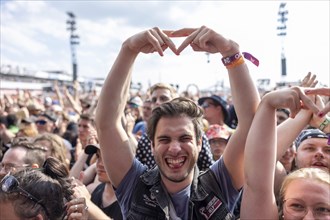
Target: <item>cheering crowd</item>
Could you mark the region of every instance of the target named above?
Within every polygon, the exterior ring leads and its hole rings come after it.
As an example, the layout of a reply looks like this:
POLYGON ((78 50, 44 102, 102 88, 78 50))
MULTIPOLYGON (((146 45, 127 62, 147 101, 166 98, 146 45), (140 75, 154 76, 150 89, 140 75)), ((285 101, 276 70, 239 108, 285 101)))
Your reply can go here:
POLYGON ((54 94, 35 96, 28 91, 20 91, 15 95, 5 95, 1 97, 0 122, 1 162, 0 219, 161 219, 181 220, 200 219, 330 219, 330 116, 329 87, 318 87, 317 76, 309 73, 301 81, 300 86, 276 89, 260 95, 251 77, 246 62, 252 56, 241 53, 239 44, 203 25, 199 28, 185 28, 178 30, 164 31, 156 27, 136 34, 124 41, 99 94, 94 91, 86 94, 71 92, 64 86, 54 84, 54 94), (187 93, 179 94, 173 86, 160 82, 150 87, 145 94, 131 93, 130 87, 134 64, 140 54, 164 55, 164 50, 171 50, 175 57, 188 47, 197 52, 205 52, 219 55, 228 72, 231 100, 227 100, 218 93, 200 97, 189 97, 187 93), (185 38, 179 47, 171 40, 175 37, 185 38))

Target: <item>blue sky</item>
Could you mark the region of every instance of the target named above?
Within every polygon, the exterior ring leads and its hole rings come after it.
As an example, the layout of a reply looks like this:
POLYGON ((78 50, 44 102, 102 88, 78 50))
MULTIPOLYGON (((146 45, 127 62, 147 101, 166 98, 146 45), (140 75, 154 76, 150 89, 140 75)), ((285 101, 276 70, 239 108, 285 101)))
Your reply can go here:
MULTIPOLYGON (((1 1, 1 65, 19 65, 30 70, 63 70, 72 73, 69 40, 69 33, 66 29, 67 11, 71 11, 76 15, 77 33, 80 37, 80 44, 77 48, 78 74, 85 77, 106 77, 109 70, 124 40, 136 33, 157 26, 163 29, 177 29, 185 27, 197 27, 205 25, 214 29, 225 36, 239 42, 242 51, 246 51, 251 53, 260 60, 259 68, 248 63, 253 79, 268 78, 275 82, 281 80, 293 81, 303 78, 306 73, 310 71, 318 75, 318 79, 329 86, 329 16, 330 4, 328 0, 318 1, 286 1, 286 8, 289 12, 287 26, 287 35, 284 40, 288 76, 283 79, 280 75, 281 39, 277 35, 279 1, 85 1, 1 1)), ((179 84, 181 89, 185 89, 188 84, 196 84, 202 89, 210 87, 221 81, 227 82, 228 78, 225 69, 222 64, 220 55, 211 55, 209 64, 206 54, 194 52, 188 47, 178 58, 168 50, 163 58, 156 54, 140 55, 135 64, 133 76, 133 82, 141 82, 145 87, 160 81, 179 84)), ((182 39, 175 39, 176 44, 180 43, 182 39)))

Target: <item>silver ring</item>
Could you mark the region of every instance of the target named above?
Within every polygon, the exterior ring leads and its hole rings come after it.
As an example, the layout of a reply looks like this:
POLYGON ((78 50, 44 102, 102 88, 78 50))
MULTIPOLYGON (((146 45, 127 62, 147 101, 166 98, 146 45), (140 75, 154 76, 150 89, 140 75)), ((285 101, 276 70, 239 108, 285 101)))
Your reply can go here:
POLYGON ((74 207, 75 211, 78 211, 78 206, 77 203, 74 207))
POLYGON ((83 209, 87 211, 88 210, 88 206, 84 206, 86 207, 83 209))

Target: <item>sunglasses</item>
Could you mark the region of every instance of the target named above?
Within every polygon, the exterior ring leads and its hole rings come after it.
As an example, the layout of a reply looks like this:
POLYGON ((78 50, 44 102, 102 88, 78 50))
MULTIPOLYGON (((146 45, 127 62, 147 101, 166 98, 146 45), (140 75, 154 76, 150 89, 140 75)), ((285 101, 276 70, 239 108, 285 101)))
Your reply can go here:
POLYGON ((216 105, 209 103, 205 102, 200 106, 203 108, 209 108, 210 106, 214 106, 216 105))
POLYGON ((44 125, 48 122, 47 121, 43 120, 38 120, 34 122, 37 124, 44 125))
POLYGON ((13 176, 8 173, 1 181, 1 190, 6 193, 8 194, 13 193, 18 193, 23 196, 29 199, 38 204, 43 208, 46 213, 47 216, 49 216, 49 214, 45 206, 35 197, 21 187, 19 185, 19 181, 13 176))

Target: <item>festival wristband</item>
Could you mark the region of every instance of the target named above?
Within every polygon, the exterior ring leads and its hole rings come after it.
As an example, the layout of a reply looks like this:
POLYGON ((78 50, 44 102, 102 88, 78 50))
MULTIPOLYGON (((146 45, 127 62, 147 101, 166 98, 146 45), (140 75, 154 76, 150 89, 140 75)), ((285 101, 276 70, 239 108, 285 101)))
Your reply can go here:
POLYGON ((243 57, 241 55, 239 59, 235 60, 228 65, 226 65, 226 68, 229 69, 236 67, 244 63, 245 62, 243 57))
POLYGON ((233 63, 241 58, 241 56, 240 52, 237 53, 231 56, 225 57, 222 58, 222 61, 225 66, 231 65, 233 63))
MULTIPOLYGON (((231 68, 235 67, 244 63, 244 60, 241 54, 239 52, 231 56, 221 58, 223 63, 228 69, 231 68)), ((254 65, 259 66, 259 60, 249 53, 245 52, 241 53, 243 54, 244 58, 248 60, 254 64, 254 65)))
POLYGON ((330 118, 326 116, 326 119, 320 124, 319 129, 319 130, 323 131, 327 126, 330 122, 330 118))
POLYGON ((259 66, 259 60, 256 58, 251 54, 247 52, 242 52, 243 55, 245 59, 246 59, 253 63, 254 65, 259 66))

